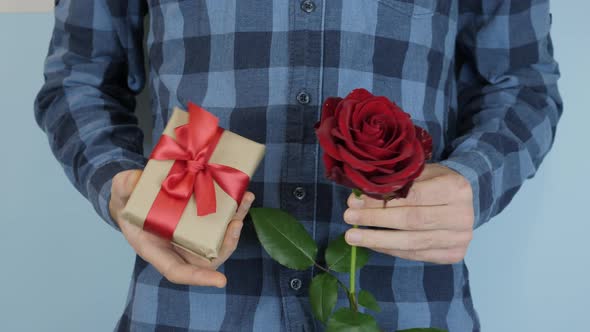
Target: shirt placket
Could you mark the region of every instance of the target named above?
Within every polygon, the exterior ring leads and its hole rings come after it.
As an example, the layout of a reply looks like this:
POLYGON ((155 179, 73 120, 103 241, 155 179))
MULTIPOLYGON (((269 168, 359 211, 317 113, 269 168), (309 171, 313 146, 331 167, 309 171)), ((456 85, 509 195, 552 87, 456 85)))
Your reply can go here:
MULTIPOLYGON (((315 237, 315 223, 317 163, 318 155, 313 126, 318 117, 320 98, 319 94, 320 80, 322 9, 322 1, 305 0, 291 2, 289 30, 289 55, 290 59, 289 88, 289 106, 287 110, 287 139, 281 185, 281 208, 293 214, 302 221, 306 230, 315 237)), ((305 311, 310 305, 302 305, 303 297, 307 296, 312 274, 311 268, 305 271, 296 271, 282 267, 280 274, 280 286, 283 297, 284 312, 288 331, 313 331, 309 318, 310 313, 305 311)))

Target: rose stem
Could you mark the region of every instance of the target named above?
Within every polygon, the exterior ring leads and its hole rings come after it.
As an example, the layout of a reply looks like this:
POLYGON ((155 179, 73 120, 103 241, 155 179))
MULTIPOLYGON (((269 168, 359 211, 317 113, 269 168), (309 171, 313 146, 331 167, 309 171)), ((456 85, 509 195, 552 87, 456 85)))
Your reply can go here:
MULTIPOLYGON (((356 299, 355 293, 356 285, 355 287, 356 277, 356 257, 357 247, 355 246, 351 246, 351 252, 350 273, 350 296, 352 300, 352 303, 354 303, 354 308, 350 308, 357 312, 356 299)), ((353 228, 358 228, 358 226, 353 224, 353 228)))
POLYGON ((349 300, 350 308, 354 308, 355 312, 357 310, 357 306, 356 304, 351 297, 351 293, 344 283, 331 273, 329 269, 322 266, 316 262, 314 262, 314 265, 324 272, 333 276, 341 287, 347 296, 348 300, 349 300))
MULTIPOLYGON (((355 292, 356 288, 355 282, 356 284, 356 256, 357 248, 353 245, 351 248, 350 274, 349 285, 349 296, 351 300, 351 304, 355 305, 350 309, 353 309, 356 313, 357 309, 356 298, 355 292)), ((362 195, 362 191, 358 189, 353 189, 353 193, 354 193, 356 198, 360 199, 362 195)), ((358 228, 358 225, 353 225, 353 228, 358 228)))

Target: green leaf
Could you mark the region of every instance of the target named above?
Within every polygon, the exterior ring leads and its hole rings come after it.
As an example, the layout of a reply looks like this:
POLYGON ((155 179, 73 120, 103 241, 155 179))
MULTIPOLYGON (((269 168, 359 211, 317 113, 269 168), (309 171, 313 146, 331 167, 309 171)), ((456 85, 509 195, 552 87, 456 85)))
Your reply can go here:
POLYGON ((373 295, 368 291, 364 290, 360 290, 358 294, 358 303, 362 306, 375 312, 380 312, 381 310, 380 306, 379 306, 377 301, 373 295))
POLYGON ((319 320, 325 324, 331 314, 337 301, 337 296, 338 288, 337 279, 333 276, 327 273, 322 273, 313 278, 310 287, 310 299, 313 315, 319 320))
POLYGON ((445 330, 434 328, 411 328, 413 329, 399 330, 396 332, 447 332, 447 330, 445 330))
POLYGON ((363 194, 363 191, 359 189, 355 188, 352 191, 355 196, 360 199, 360 198, 363 194))
POLYGON ((297 270, 304 270, 314 265, 318 249, 315 242, 302 225, 291 215, 279 209, 267 208, 251 208, 250 213, 258 237, 263 247, 270 256, 279 263, 289 268, 297 270))
MULTIPOLYGON (((325 253, 325 259, 329 269, 338 272, 350 272, 351 247, 345 240, 343 234, 329 243, 325 253)), ((356 268, 357 270, 363 267, 369 260, 369 251, 365 248, 357 247, 356 260, 356 268)))
POLYGON ((355 312, 349 308, 341 308, 332 315, 328 321, 326 332, 379 332, 380 330, 375 320, 372 316, 358 312, 355 312))

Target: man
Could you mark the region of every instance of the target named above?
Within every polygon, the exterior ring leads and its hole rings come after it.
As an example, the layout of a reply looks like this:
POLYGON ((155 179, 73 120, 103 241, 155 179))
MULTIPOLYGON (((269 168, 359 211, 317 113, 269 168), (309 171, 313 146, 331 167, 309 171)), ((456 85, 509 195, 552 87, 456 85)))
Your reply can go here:
POLYGON ((60 0, 56 8, 56 23, 45 68, 46 81, 36 101, 35 118, 48 135, 50 144, 70 180, 111 226, 121 231, 137 254, 128 301, 117 331, 321 331, 323 326, 312 319, 307 294, 310 280, 317 270, 295 272, 277 265, 261 250, 250 222, 243 222, 255 196, 257 205, 282 208, 295 215, 322 245, 345 231, 347 242, 373 249, 372 260, 359 274, 360 288, 374 292, 383 310, 375 316, 384 330, 431 326, 456 331, 479 331, 479 324, 470 295, 468 272, 463 260, 474 230, 504 209, 525 179, 531 177, 550 148, 562 107, 556 84, 559 74, 552 50, 548 0, 462 1, 409 0, 285 1, 60 0), (146 83, 143 56, 143 16, 149 14, 151 23, 147 43, 155 141, 159 137, 174 106, 185 107, 190 100, 219 116, 222 127, 267 145, 267 154, 227 232, 220 258, 209 264, 174 249, 170 244, 131 225, 119 215, 146 162, 142 149, 143 136, 134 116, 134 97, 146 83), (391 201, 386 209, 373 209, 381 204, 365 197, 359 201, 350 199, 349 190, 326 181, 313 128, 325 97, 342 95, 361 87, 398 102, 434 139, 433 163, 428 166, 406 199, 391 201), (349 224, 379 226, 380 229, 350 229, 349 224))

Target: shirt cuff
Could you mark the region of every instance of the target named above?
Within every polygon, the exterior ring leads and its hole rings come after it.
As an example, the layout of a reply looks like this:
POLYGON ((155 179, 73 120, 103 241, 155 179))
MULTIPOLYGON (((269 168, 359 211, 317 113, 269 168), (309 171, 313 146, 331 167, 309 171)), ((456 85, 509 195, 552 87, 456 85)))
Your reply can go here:
POLYGON ((137 160, 119 160, 107 163, 97 168, 89 184, 90 188, 89 193, 93 193, 88 197, 94 208, 101 218, 117 231, 121 231, 117 223, 111 215, 109 209, 109 204, 111 196, 111 192, 112 180, 115 175, 123 171, 136 169, 143 170, 148 160, 143 157, 137 160))
POLYGON ((489 220, 493 202, 493 192, 492 167, 485 155, 477 151, 462 152, 454 153, 447 159, 439 163, 457 172, 466 178, 469 182, 471 186, 473 195, 474 221, 474 229, 479 227, 489 220))

